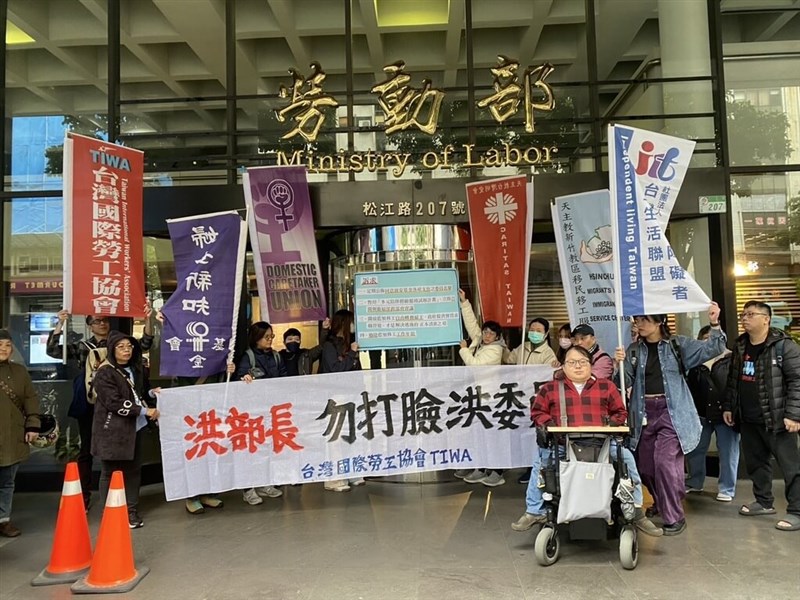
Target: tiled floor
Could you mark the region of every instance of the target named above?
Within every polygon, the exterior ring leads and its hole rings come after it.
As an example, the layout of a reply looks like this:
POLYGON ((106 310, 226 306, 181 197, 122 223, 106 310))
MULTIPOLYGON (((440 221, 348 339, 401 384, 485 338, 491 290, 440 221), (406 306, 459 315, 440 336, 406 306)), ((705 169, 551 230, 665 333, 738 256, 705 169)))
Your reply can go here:
MULTIPOLYGON (((320 484, 284 488, 285 496, 254 507, 244 504, 239 493, 224 494, 225 508, 197 516, 186 514, 182 502, 165 504, 160 486, 144 487, 140 511, 146 527, 132 532, 137 563, 151 568, 151 572, 127 597, 149 599, 311 599, 316 600, 447 599, 648 599, 796 600, 800 595, 800 534, 775 531, 776 517, 740 517, 735 513, 740 503, 722 504, 713 500, 714 480, 708 482, 709 493, 687 498, 688 530, 678 537, 655 539, 640 536, 640 564, 635 571, 622 570, 614 542, 562 543, 561 559, 552 567, 537 566, 533 554, 534 532, 514 533, 509 526, 524 510, 524 486, 513 483, 516 473, 510 473, 508 484, 492 490, 459 482, 436 484, 396 484, 374 481, 345 494, 324 492, 320 484)), ((18 494, 15 498, 14 521, 24 532, 20 538, 0 540, 0 599, 71 598, 68 586, 33 588, 28 583, 47 563, 58 502, 58 494, 18 494)), ((90 529, 96 535, 101 513, 99 505, 90 511, 90 529)), ((776 482, 778 513, 785 509, 782 483, 776 482)), ((750 501, 749 484, 741 481, 739 500, 750 501)))

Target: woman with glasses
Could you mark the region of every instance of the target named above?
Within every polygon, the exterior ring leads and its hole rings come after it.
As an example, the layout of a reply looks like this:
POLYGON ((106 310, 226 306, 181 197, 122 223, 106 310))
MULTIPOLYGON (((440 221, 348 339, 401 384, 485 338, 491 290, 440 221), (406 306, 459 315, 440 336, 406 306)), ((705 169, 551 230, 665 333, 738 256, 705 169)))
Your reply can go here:
MULTIPOLYGON (((275 336, 269 323, 261 321, 251 324, 248 333, 248 349, 238 362, 235 376, 249 384, 254 380, 286 376, 287 372, 278 352, 273 350, 272 346, 275 336)), ((282 491, 274 486, 262 486, 243 490, 243 501, 254 506, 264 503, 262 497, 277 498, 283 495, 282 491)))
MULTIPOLYGON (((327 339, 323 342, 320 362, 319 373, 336 373, 361 370, 361 366, 358 352, 359 345, 355 340, 355 326, 354 315, 350 310, 342 309, 335 313, 330 323, 330 331, 327 339)), ((324 490, 335 492, 348 492, 352 486, 357 486, 365 483, 364 479, 359 477, 354 479, 330 480, 324 483, 324 490)))
MULTIPOLYGON (((472 343, 461 340, 459 355, 466 366, 501 365, 506 346, 502 338, 502 327, 495 321, 486 321, 480 326, 470 303, 466 298, 466 293, 462 290, 458 291, 463 322, 472 343)), ((505 482, 501 470, 471 469, 462 469, 455 471, 454 476, 468 483, 481 483, 488 487, 502 486, 505 482)))
POLYGON ((145 391, 140 343, 132 337, 117 331, 108 333, 107 344, 109 351, 106 359, 98 369, 93 380, 97 396, 94 412, 91 451, 101 462, 101 471, 99 484, 102 501, 105 505, 112 473, 118 470, 123 472, 125 491, 130 529, 143 527, 143 521, 137 511, 141 478, 141 457, 142 435, 149 420, 158 420, 159 409, 147 406, 145 392, 159 393, 160 388, 145 391))
POLYGON ((719 325, 720 307, 713 301, 708 311, 711 330, 709 340, 703 341, 670 333, 666 315, 647 315, 634 317, 640 338, 625 349, 618 347, 615 359, 624 363, 625 382, 629 397, 629 409, 632 421, 631 448, 637 451, 637 462, 642 479, 655 500, 655 507, 649 514, 660 514, 664 523, 664 535, 677 535, 685 531, 686 525, 682 502, 686 492, 684 470, 684 456, 696 448, 700 441, 702 428, 686 379, 686 372, 724 352, 726 339, 719 325))

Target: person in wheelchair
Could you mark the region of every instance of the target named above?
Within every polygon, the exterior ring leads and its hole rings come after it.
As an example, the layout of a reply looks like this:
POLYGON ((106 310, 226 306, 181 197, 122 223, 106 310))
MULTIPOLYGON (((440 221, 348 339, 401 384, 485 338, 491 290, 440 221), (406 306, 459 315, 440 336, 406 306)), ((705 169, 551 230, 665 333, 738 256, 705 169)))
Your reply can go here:
MULTIPOLYGON (((561 381, 553 380, 542 386, 536 396, 531 409, 531 417, 537 429, 560 423, 560 391, 562 383, 569 427, 590 426, 624 425, 628 415, 615 384, 610 379, 598 379, 591 375, 591 355, 585 348, 574 346, 567 351, 563 367, 565 377, 561 381)), ((641 481, 632 452, 623 446, 622 457, 634 487, 633 493, 635 512, 633 522, 641 532, 656 537, 663 535, 662 529, 655 526, 646 516, 642 508, 643 496, 641 481)), ((547 519, 544 509, 542 494, 537 477, 531 477, 526 492, 526 512, 511 526, 514 531, 527 531, 537 524, 545 523, 547 519)), ((533 472, 538 473, 543 462, 550 458, 550 450, 541 439, 533 458, 533 472)), ((612 453, 616 453, 616 444, 612 442, 612 453)), ((560 453, 564 454, 564 446, 559 446, 560 453)))

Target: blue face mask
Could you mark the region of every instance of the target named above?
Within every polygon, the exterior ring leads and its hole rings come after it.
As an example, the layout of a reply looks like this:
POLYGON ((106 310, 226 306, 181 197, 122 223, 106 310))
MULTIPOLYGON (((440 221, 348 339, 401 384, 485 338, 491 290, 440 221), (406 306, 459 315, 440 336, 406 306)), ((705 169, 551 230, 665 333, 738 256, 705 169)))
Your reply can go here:
POLYGON ((545 339, 545 334, 540 332, 528 332, 528 338, 531 343, 535 345, 542 343, 545 339))

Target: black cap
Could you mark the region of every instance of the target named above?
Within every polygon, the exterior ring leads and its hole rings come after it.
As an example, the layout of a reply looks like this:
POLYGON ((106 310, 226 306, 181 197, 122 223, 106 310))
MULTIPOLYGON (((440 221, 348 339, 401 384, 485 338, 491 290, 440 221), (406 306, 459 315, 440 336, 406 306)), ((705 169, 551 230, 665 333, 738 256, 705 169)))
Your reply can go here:
POLYGON ((574 328, 571 334, 572 337, 590 335, 594 336, 595 332, 593 328, 586 324, 581 324, 574 328))

